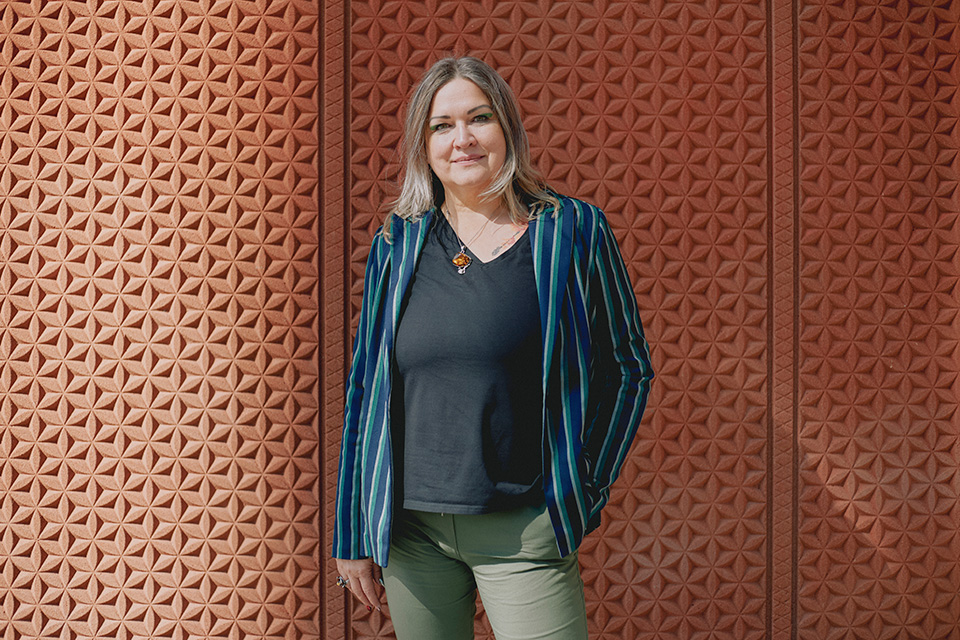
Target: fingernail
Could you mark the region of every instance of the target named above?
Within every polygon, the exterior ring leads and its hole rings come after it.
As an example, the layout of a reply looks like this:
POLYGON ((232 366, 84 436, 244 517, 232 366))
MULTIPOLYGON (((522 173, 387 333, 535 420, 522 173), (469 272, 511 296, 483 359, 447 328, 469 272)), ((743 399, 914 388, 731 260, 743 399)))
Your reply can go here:
POLYGON ((369 606, 365 607, 367 608, 368 612, 372 611, 372 608, 369 606))

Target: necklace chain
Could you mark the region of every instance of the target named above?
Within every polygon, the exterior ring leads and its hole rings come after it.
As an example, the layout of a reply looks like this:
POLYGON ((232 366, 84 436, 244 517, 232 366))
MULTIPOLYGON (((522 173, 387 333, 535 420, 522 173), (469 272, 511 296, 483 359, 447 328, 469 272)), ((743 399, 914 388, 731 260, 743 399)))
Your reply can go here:
MULTIPOLYGON (((453 230, 456 238, 460 245, 460 251, 453 257, 451 261, 457 268, 459 274, 464 274, 466 269, 473 261, 466 253, 466 246, 453 224, 449 213, 449 209, 440 209, 445 216, 450 224, 451 229, 453 230)), ((488 218, 475 235, 470 240, 471 244, 480 237, 490 223, 495 219, 499 219, 500 215, 495 218, 488 218)))

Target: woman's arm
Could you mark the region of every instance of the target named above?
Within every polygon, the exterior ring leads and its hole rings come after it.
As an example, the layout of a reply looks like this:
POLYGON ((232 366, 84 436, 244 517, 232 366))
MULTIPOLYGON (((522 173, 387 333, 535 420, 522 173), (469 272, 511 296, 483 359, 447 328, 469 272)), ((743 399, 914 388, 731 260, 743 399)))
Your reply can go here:
POLYGON ((383 238, 382 232, 378 231, 374 238, 366 264, 361 308, 346 385, 343 430, 336 497, 335 520, 332 545, 333 557, 343 559, 359 559, 370 555, 364 543, 364 525, 361 515, 361 499, 360 482, 362 470, 359 465, 363 455, 360 423, 368 368, 376 365, 371 359, 375 356, 380 337, 373 334, 377 327, 384 287, 382 273, 385 257, 389 252, 389 247, 383 238))
POLYGON ((645 338, 634 292, 614 235, 603 215, 598 212, 597 239, 590 281, 591 317, 591 333, 594 351, 594 368, 591 379, 589 416, 593 417, 585 435, 584 448, 591 480, 600 497, 591 510, 590 521, 594 521, 609 497, 609 490, 618 475, 643 415, 653 376, 649 348, 645 338))

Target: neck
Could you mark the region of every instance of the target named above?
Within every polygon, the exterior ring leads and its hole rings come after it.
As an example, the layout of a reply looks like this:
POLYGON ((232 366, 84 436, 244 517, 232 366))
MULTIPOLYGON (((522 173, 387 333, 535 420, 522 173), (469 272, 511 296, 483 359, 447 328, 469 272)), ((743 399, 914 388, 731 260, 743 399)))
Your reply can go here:
POLYGON ((481 206, 469 207, 462 202, 446 200, 442 208, 450 224, 461 243, 461 251, 464 243, 471 245, 481 237, 485 231, 496 229, 505 217, 505 207, 487 202, 483 202, 481 206))
POLYGON ((488 220, 493 221, 503 217, 506 207, 500 199, 491 198, 483 199, 461 199, 447 191, 445 197, 443 208, 450 220, 456 224, 465 224, 471 226, 476 223, 482 224, 488 220))

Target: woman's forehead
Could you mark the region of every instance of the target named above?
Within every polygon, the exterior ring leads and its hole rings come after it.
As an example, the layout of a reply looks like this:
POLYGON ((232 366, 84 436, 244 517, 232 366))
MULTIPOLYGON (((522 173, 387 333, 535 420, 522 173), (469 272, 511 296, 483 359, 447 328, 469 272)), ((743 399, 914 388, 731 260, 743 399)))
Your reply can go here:
POLYGON ((441 114, 440 111, 456 108, 471 108, 480 104, 491 104, 489 98, 475 82, 465 78, 454 78, 440 87, 434 95, 431 103, 430 116, 451 115, 453 114, 441 114))

